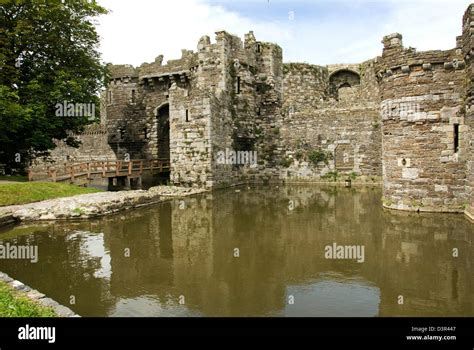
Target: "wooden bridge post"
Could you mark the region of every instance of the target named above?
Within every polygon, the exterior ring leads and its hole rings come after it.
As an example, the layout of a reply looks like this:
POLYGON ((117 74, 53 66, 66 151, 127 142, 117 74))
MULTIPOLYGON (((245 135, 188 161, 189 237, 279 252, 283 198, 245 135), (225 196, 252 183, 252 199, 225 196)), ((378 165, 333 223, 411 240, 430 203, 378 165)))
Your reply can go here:
POLYGON ((132 175, 132 168, 133 164, 132 161, 129 161, 128 164, 128 174, 129 176, 132 175))

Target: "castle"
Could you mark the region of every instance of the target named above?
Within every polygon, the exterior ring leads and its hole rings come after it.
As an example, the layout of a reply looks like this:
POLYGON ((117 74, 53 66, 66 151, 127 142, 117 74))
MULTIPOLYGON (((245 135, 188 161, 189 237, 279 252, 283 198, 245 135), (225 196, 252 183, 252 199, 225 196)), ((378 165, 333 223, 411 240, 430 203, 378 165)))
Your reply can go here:
POLYGON ((109 65, 111 78, 103 100, 102 116, 109 149, 98 154, 110 153, 121 159, 126 156, 135 159, 167 158, 171 161, 170 183, 178 185, 216 188, 251 182, 310 182, 332 179, 350 178, 368 182, 383 181, 385 208, 420 211, 464 212, 474 217, 474 145, 473 141, 474 101, 472 54, 474 46, 474 5, 470 5, 463 18, 462 36, 457 37, 456 47, 450 50, 418 52, 412 48, 404 48, 401 34, 393 34, 383 37, 383 55, 358 64, 341 64, 322 66, 303 63, 283 63, 282 49, 276 44, 257 41, 250 31, 243 40, 224 31, 217 32, 215 43, 206 35, 199 40, 196 52, 183 50, 181 58, 163 63, 163 55, 138 67, 127 65, 109 65), (237 155, 241 152, 255 152, 257 160, 248 164, 217 161, 222 151, 237 155))

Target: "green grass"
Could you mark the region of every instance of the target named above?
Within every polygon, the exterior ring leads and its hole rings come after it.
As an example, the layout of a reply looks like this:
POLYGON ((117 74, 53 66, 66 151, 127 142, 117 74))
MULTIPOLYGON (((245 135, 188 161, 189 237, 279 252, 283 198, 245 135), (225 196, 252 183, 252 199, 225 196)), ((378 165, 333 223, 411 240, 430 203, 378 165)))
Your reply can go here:
POLYGON ((56 315, 52 309, 40 305, 18 292, 14 290, 3 282, 0 282, 0 317, 55 317, 56 315))
POLYGON ((27 176, 12 176, 0 175, 0 181, 18 182, 27 182, 28 180, 27 176))
POLYGON ((4 206, 31 203, 49 199, 74 196, 75 195, 101 192, 99 189, 80 187, 74 185, 59 183, 26 182, 28 183, 0 183, 0 206, 4 206))

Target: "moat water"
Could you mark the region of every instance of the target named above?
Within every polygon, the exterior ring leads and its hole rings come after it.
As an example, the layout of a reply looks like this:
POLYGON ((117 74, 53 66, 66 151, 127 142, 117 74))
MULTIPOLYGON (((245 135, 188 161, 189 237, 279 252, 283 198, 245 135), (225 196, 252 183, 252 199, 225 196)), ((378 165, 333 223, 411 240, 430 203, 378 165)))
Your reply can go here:
POLYGON ((461 215, 420 214, 386 211, 381 208, 381 188, 344 188, 304 186, 229 189, 89 221, 22 226, 0 233, 1 245, 38 245, 38 262, 34 264, 25 260, 0 260, 0 270, 42 292, 83 316, 414 316, 474 316, 474 225, 461 215), (328 259, 327 248, 337 246, 351 246, 363 248, 363 260, 345 255, 342 259, 328 259))

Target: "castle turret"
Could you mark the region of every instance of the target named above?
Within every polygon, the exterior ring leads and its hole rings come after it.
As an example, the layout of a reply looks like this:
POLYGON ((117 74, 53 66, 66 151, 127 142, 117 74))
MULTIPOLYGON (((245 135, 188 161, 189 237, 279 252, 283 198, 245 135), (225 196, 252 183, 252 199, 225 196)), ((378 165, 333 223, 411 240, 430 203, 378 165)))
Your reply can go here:
POLYGON ((139 158, 145 145, 142 135, 138 130, 143 130, 137 126, 137 120, 140 113, 137 109, 139 107, 140 95, 140 89, 138 77, 138 70, 134 67, 130 65, 108 65, 108 69, 110 77, 110 81, 107 87, 105 95, 105 109, 107 117, 107 124, 109 144, 116 153, 117 159, 132 158, 139 158))
POLYGON ((384 206, 395 209, 425 211, 461 211, 463 205, 465 172, 464 164, 467 154, 467 143, 463 115, 460 113, 464 95, 465 64, 459 50, 417 52, 414 48, 403 48, 402 35, 395 33, 383 38, 384 49, 382 57, 378 59, 377 65, 382 103, 381 108, 383 127, 383 165, 384 187, 384 206))

